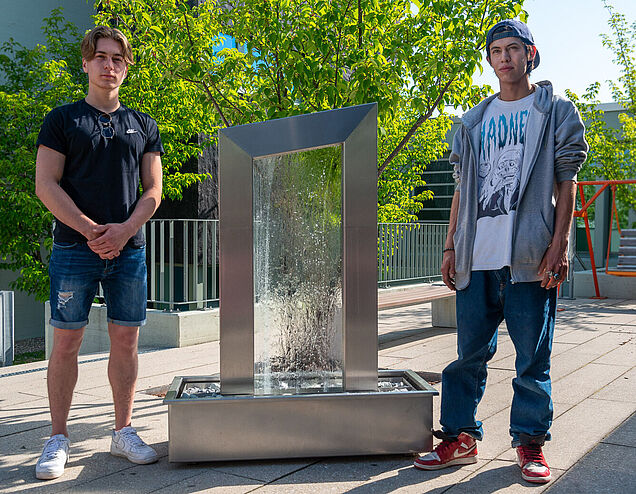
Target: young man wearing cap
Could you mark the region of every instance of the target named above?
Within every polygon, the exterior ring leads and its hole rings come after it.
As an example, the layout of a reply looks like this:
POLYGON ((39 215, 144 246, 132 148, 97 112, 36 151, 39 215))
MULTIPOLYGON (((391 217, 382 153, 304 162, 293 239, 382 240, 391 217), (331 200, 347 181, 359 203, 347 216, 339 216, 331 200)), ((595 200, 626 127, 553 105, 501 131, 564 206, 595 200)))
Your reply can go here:
POLYGON ((131 46, 120 30, 98 25, 86 35, 81 45, 83 70, 88 74, 88 91, 85 99, 53 109, 46 117, 37 140, 36 194, 55 216, 54 243, 49 265, 50 281, 51 324, 54 329, 53 347, 48 367, 47 382, 52 425, 52 432, 36 465, 36 478, 53 479, 63 474, 69 451, 67 420, 78 373, 78 355, 91 304, 101 282, 106 302, 110 349, 108 376, 113 396, 115 416, 110 452, 136 463, 151 463, 157 461, 157 453, 142 441, 131 424, 131 420, 137 374, 137 345, 139 328, 146 321, 146 261, 142 226, 153 214, 161 201, 162 181, 161 156, 163 149, 157 126, 153 118, 119 104, 119 89, 132 62, 131 46), (139 193, 140 181, 144 194, 139 193))
POLYGON ((534 84, 529 81, 530 72, 539 65, 539 55, 528 27, 520 21, 506 20, 495 25, 487 34, 487 59, 499 80, 500 91, 463 115, 462 125, 455 136, 450 160, 454 166, 457 185, 453 199, 442 267, 443 280, 450 289, 457 290, 458 359, 445 368, 442 375, 441 430, 433 433, 443 441, 432 452, 417 459, 414 467, 430 470, 477 462, 476 441, 483 439, 482 423, 476 419, 476 410, 485 390, 488 362, 496 352, 498 326, 504 319, 516 352, 516 376, 512 381, 514 394, 510 414, 510 432, 523 478, 529 482, 546 483, 552 478, 542 451, 543 442, 550 439, 553 406, 551 397, 550 360, 556 308, 557 287, 568 272, 567 248, 575 197, 575 181, 588 149, 580 116, 571 102, 553 94, 552 85, 546 81, 534 84))

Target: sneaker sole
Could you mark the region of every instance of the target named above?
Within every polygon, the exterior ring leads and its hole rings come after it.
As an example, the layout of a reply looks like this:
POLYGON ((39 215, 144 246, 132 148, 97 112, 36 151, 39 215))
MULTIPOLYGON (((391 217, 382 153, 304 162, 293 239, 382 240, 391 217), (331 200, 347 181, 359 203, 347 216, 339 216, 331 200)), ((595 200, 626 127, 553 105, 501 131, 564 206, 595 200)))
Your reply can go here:
POLYGON ((68 454, 67 457, 66 461, 60 472, 46 472, 38 471, 36 467, 36 478, 40 480, 52 480, 58 478, 63 475, 65 468, 65 467, 68 462, 69 458, 68 454))
POLYGON ((65 473, 63 469, 60 473, 46 472, 36 472, 36 478, 40 480, 50 480, 58 478, 65 473))
POLYGON ((442 464, 436 465, 424 465, 414 462, 414 467, 419 469, 426 470, 437 470, 453 466, 460 465, 472 464, 477 463, 479 457, 475 456, 470 457, 454 459, 442 464))
POLYGON ((156 457, 149 459, 140 459, 132 458, 123 453, 114 452, 112 449, 109 453, 114 456, 119 457, 125 458, 131 462, 137 464, 150 464, 154 463, 158 461, 158 457, 156 457))
POLYGON ((522 472, 522 478, 527 481, 533 483, 541 483, 541 484, 550 482, 552 478, 551 475, 548 477, 540 477, 528 476, 522 472))

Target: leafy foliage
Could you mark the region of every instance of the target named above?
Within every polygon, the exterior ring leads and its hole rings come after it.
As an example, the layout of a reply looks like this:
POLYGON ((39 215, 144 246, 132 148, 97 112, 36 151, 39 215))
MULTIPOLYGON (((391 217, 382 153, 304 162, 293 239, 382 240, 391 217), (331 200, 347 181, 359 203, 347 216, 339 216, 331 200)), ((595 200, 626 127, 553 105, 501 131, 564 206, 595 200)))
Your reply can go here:
MULTIPOLYGON (((61 9, 55 9, 44 22, 43 29, 47 40, 46 44, 27 48, 10 39, 3 44, 0 56, 0 73, 4 82, 0 87, 0 261, 0 268, 21 273, 12 288, 32 293, 40 300, 48 299, 48 284, 47 259, 51 246, 52 216, 35 195, 35 142, 44 117, 52 108, 83 98, 87 89, 87 79, 81 67, 80 43, 82 36, 74 25, 65 21, 61 9)), ((199 115, 190 106, 196 109, 195 98, 181 80, 172 82, 168 95, 157 90, 156 81, 146 72, 137 72, 132 68, 133 81, 122 90, 122 99, 127 106, 157 115, 164 145, 169 154, 164 163, 164 195, 173 198, 180 198, 184 188, 201 180, 202 175, 178 172, 180 166, 197 153, 201 147, 196 139, 192 139, 193 129, 198 129, 199 115)))
POLYGON ((151 73, 156 87, 166 94, 177 81, 186 85, 203 112, 198 128, 212 137, 218 127, 241 124, 376 101, 379 108, 379 219, 401 221, 415 218, 428 194, 414 196, 414 188, 423 185, 420 175, 427 162, 441 155, 445 151, 444 136, 450 124, 443 112, 444 105, 468 107, 476 103, 489 90, 472 85, 471 74, 479 67, 487 29, 503 18, 526 14, 521 9, 522 0, 424 0, 415 2, 396 0, 209 0, 191 8, 187 3, 170 0, 99 0, 96 5, 100 11, 95 22, 116 25, 132 38, 139 64, 138 73, 151 73), (218 49, 227 35, 235 39, 238 47, 218 49))
MULTIPOLYGON (((420 174, 427 164, 447 149, 443 139, 450 125, 443 106, 466 107, 474 105, 489 89, 472 85, 471 74, 480 66, 486 31, 500 19, 525 15, 521 8, 523 0, 258 0, 208 0, 204 2, 165 0, 96 0, 95 23, 119 27, 131 39, 135 61, 121 90, 121 99, 127 106, 149 113, 157 120, 164 144, 164 196, 179 200, 185 188, 205 178, 199 174, 182 172, 182 166, 199 153, 204 145, 214 144, 218 128, 376 101, 379 108, 379 218, 383 221, 413 220, 430 192, 414 195, 415 188, 424 185, 420 174), (229 35, 236 40, 236 47, 220 49, 229 35), (195 136, 213 136, 207 141, 195 136)), ((53 107, 81 98, 87 86, 80 64, 80 33, 56 9, 44 23, 47 45, 28 49, 10 40, 1 47, 0 70, 6 82, 0 89, 1 177, 0 215, 3 220, 0 247, 1 267, 22 271, 16 287, 32 291, 44 299, 48 285, 41 246, 47 247, 51 218, 34 195, 34 144, 43 116, 53 107)))
POLYGON ((35 173, 35 143, 44 115, 55 106, 81 97, 84 92, 84 85, 76 68, 81 59, 79 52, 79 34, 73 24, 65 23, 60 10, 54 10, 50 18, 45 21, 44 30, 49 38, 49 48, 39 45, 29 50, 11 39, 3 44, 0 59, 0 70, 6 82, 0 88, 0 261, 0 269, 7 269, 20 272, 21 276, 12 284, 12 288, 35 294, 40 301, 48 299, 48 276, 46 266, 46 259, 51 246, 51 226, 52 216, 36 197, 34 181, 35 173))
MULTIPOLYGON (((614 100, 622 105, 626 110, 618 115, 620 127, 615 129, 607 125, 599 108, 598 94, 601 87, 599 82, 590 85, 582 98, 568 91, 568 96, 575 102, 586 124, 586 138, 590 146, 590 150, 587 161, 579 175, 580 180, 594 180, 602 177, 608 180, 627 180, 636 178, 636 22, 629 24, 624 15, 616 11, 608 2, 603 2, 610 14, 609 26, 611 34, 602 35, 603 45, 614 53, 614 62, 621 68, 621 74, 617 81, 608 81, 614 100)), ((618 185, 616 193, 619 218, 622 225, 627 225, 628 209, 636 209, 636 185, 618 185)), ((588 198, 594 191, 590 190, 585 192, 588 198)))

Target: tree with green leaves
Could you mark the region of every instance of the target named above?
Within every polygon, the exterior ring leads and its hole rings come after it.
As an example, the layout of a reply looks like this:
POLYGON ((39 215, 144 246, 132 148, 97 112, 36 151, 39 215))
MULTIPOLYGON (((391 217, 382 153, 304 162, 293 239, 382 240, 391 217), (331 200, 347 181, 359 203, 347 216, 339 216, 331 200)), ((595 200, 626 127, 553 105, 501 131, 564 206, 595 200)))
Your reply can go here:
POLYGON ((159 87, 167 81, 181 81, 199 96, 201 105, 215 120, 205 133, 212 136, 218 127, 241 124, 376 101, 379 108, 379 221, 405 221, 413 219, 431 192, 414 195, 415 188, 424 185, 420 175, 426 164, 445 152, 444 137, 452 122, 443 112, 445 105, 468 107, 481 99, 487 91, 472 84, 471 75, 479 67, 487 29, 501 19, 521 14, 522 1, 503 0, 459 1, 443 0, 410 2, 406 0, 207 0, 194 7, 170 0, 100 0, 97 22, 115 24, 132 38, 142 65, 138 73, 150 74, 159 87), (238 48, 218 49, 225 35, 236 40, 238 48))
MULTIPOLYGON (((183 166, 207 145, 214 145, 218 128, 376 101, 379 109, 378 194, 379 221, 412 221, 431 191, 415 195, 415 189, 424 185, 421 175, 427 163, 441 156, 446 149, 444 138, 452 123, 444 111, 446 104, 464 108, 475 104, 491 89, 473 86, 471 76, 480 65, 487 30, 501 19, 524 15, 521 0, 228 0, 190 2, 169 0, 96 0, 95 23, 118 27, 130 38, 136 62, 119 94, 127 106, 155 116, 164 142, 164 196, 179 199, 184 188, 204 178, 199 175, 181 172, 183 166), (236 41, 236 48, 219 48, 229 35, 236 41), (192 138, 197 135, 210 136, 209 140, 192 138)), ((27 50, 12 44, 0 60, 0 71, 16 75, 1 90, 3 121, 17 118, 15 144, 2 144, 4 169, 20 158, 25 181, 20 183, 11 170, 2 186, 26 195, 42 229, 25 234, 21 255, 2 241, 1 258, 15 260, 10 269, 23 269, 19 285, 46 296, 43 260, 33 249, 48 237, 49 217, 33 194, 34 158, 33 143, 43 116, 51 107, 80 98, 86 85, 78 59, 79 35, 61 23, 60 12, 45 24, 49 46, 27 50), (27 102, 26 114, 6 113, 17 96, 27 102), (27 266, 33 266, 37 276, 26 282, 27 266)), ((2 230, 15 232, 21 213, 12 195, 6 208, 16 210, 2 230)))
MULTIPOLYGON (((608 81, 612 96, 625 110, 618 115, 620 128, 612 128, 605 121, 598 97, 601 86, 600 81, 590 85, 584 95, 580 98, 569 90, 566 94, 575 102, 586 124, 586 135, 590 148, 587 161, 579 175, 579 180, 594 180, 602 178, 608 180, 627 180, 636 178, 636 21, 629 23, 624 15, 620 13, 607 1, 603 2, 610 15, 609 23, 610 33, 602 35, 602 44, 614 54, 614 62, 620 69, 621 74, 617 81, 608 81)), ((619 220, 625 227, 630 209, 636 209, 636 187, 632 185, 619 185, 616 192, 619 220)), ((594 191, 589 190, 585 192, 588 198, 594 191)))

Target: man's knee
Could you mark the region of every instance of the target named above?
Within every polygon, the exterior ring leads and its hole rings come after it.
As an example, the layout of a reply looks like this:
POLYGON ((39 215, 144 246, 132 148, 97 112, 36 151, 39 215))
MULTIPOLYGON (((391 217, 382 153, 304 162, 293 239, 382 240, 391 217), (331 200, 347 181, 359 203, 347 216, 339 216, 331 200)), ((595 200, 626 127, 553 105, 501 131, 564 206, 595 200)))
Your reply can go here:
POLYGON ((70 329, 64 329, 54 328, 54 339, 52 351, 52 355, 59 355, 69 357, 77 356, 83 339, 84 328, 68 330, 70 329))
POLYGON ((137 348, 139 327, 124 326, 110 323, 109 326, 109 330, 111 349, 115 349, 121 351, 136 352, 137 348))

